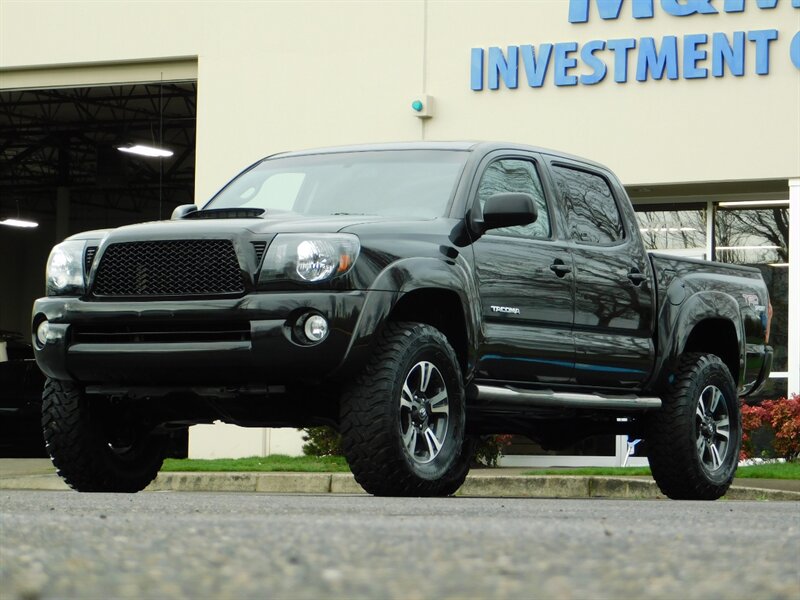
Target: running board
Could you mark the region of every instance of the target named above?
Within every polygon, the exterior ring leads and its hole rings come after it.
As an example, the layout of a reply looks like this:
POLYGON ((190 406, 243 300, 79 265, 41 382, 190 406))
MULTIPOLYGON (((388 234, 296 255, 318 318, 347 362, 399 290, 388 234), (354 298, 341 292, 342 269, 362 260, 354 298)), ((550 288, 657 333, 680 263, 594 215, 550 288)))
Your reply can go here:
POLYGON ((472 386, 470 397, 475 399, 477 404, 489 407, 535 407, 578 408, 643 411, 661 408, 661 398, 655 397, 641 397, 634 395, 622 395, 594 394, 563 392, 555 392, 551 390, 527 390, 509 387, 500 387, 481 385, 472 386))

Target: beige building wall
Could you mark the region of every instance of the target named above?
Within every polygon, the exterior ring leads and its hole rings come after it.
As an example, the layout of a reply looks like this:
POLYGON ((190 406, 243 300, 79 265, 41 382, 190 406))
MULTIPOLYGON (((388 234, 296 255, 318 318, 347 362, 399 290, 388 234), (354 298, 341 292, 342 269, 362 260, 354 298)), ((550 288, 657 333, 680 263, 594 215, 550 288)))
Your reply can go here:
POLYGON ((237 458, 280 454, 294 456, 302 455, 303 437, 297 430, 288 428, 244 428, 217 422, 211 425, 196 425, 191 428, 189 439, 189 458, 198 459, 237 458))
POLYGON ((599 20, 594 7, 589 24, 569 24, 567 0, 494 1, 254 2, 55 2, 4 0, 0 7, 0 88, 14 87, 22 80, 17 70, 26 71, 25 86, 51 86, 51 69, 33 73, 30 67, 106 63, 130 63, 196 56, 198 73, 197 198, 201 202, 246 164, 274 151, 354 142, 425 139, 504 139, 553 147, 599 160, 614 168, 626 184, 791 178, 800 175, 800 73, 789 59, 789 43, 800 26, 800 11, 788 0, 779 0, 776 9, 762 10, 749 0, 743 13, 674 17, 663 12, 656 0, 655 19, 633 19, 627 0, 617 21, 599 20), (754 48, 747 42, 746 76, 688 80, 615 83, 610 76, 595 86, 555 87, 551 68, 543 88, 530 89, 522 79, 519 89, 470 90, 470 48, 619 38, 774 29, 781 33, 772 46, 770 75, 753 74, 754 48), (436 115, 426 123, 415 118, 408 105, 423 90, 435 97, 436 115))

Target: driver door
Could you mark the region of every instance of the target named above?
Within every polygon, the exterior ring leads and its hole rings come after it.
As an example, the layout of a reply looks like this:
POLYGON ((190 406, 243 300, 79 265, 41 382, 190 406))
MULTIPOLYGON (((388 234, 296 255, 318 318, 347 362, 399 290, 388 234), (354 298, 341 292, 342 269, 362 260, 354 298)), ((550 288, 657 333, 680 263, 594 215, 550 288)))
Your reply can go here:
POLYGON ((556 239, 559 226, 541 178, 538 155, 497 153, 487 157, 475 194, 475 209, 480 210, 491 195, 506 192, 520 192, 532 195, 538 210, 538 219, 532 224, 490 230, 473 245, 475 265, 481 301, 483 343, 479 350, 477 378, 481 380, 541 384, 551 387, 572 382, 574 378, 574 345, 572 333, 574 306, 574 283, 572 257, 567 244, 556 239))

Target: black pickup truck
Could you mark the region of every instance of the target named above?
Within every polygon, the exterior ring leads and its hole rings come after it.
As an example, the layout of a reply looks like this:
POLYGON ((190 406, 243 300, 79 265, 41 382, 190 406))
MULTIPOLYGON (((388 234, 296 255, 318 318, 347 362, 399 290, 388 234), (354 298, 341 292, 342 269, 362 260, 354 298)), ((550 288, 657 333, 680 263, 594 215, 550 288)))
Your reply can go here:
POLYGON ((43 432, 52 460, 67 483, 80 491, 139 491, 158 473, 169 437, 191 425, 219 420, 244 426, 335 426, 342 434, 345 453, 357 481, 373 495, 452 495, 464 481, 478 437, 496 433, 523 433, 547 448, 563 447, 594 434, 629 434, 646 440, 652 473, 664 493, 676 499, 716 499, 725 493, 735 473, 741 439, 739 397, 755 392, 769 372, 773 350, 767 345, 771 309, 766 288, 757 269, 646 253, 627 194, 612 172, 594 162, 535 147, 495 143, 410 143, 347 147, 278 154, 258 162, 236 177, 200 209, 193 205, 178 207, 170 220, 74 235, 53 249, 47 266, 47 296, 34 304, 32 330, 37 362, 48 377, 43 398, 43 432))

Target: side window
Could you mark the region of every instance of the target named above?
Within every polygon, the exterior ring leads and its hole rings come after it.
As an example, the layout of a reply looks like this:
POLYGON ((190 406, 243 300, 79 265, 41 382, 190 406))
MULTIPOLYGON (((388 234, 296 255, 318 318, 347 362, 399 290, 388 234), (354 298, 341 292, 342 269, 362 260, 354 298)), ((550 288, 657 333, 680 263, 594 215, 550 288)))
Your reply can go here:
POLYGON ((551 234, 550 220, 542 185, 537 172, 533 163, 529 161, 520 159, 503 159, 492 162, 485 170, 480 182, 477 194, 482 211, 487 199, 495 194, 512 192, 529 194, 533 197, 538 213, 538 218, 534 223, 518 226, 494 229, 488 233, 495 235, 503 235, 512 237, 535 238, 549 238, 551 234))
POLYGON ((566 214, 570 238, 576 241, 591 244, 610 245, 624 238, 622 223, 618 208, 608 184, 601 176, 570 168, 554 166, 552 170, 554 177, 557 199, 566 214))

